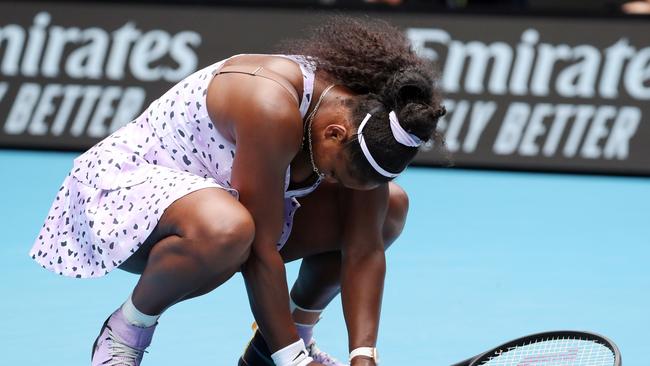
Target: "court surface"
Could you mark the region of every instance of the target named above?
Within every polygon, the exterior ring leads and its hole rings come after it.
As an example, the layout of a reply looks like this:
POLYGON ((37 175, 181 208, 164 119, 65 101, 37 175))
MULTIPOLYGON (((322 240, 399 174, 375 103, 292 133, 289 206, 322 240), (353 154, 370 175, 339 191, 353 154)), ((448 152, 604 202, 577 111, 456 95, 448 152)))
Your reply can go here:
MULTIPOLYGON (((650 324, 650 179, 411 168, 397 180, 410 194, 411 208, 405 231, 388 253, 388 269, 378 348, 383 365, 449 365, 515 337, 534 332, 556 329, 592 330, 608 336, 619 345, 626 365, 647 366, 647 334, 650 324)), ((39 267, 26 255, 75 154, 0 150, 0 226, 2 230, 1 257, 0 348, 3 365, 89 365, 91 346, 105 318, 128 297, 137 277, 118 270, 101 279, 81 280, 60 277, 39 267)), ((250 334, 251 317, 241 276, 237 276, 222 287, 205 296, 175 306, 163 316, 143 365, 234 365, 250 334)), ((347 337, 338 299, 327 310, 315 333, 320 347, 343 359, 347 354, 347 337)), ((289 278, 294 279, 298 268, 296 263, 288 265, 289 278)))

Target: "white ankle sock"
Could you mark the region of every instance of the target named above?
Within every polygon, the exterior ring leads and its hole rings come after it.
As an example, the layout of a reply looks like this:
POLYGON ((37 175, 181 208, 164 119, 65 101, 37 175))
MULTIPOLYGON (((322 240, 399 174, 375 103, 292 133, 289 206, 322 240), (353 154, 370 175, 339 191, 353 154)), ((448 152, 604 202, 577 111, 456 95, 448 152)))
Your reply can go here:
POLYGON ((290 312, 292 313, 297 309, 303 312, 312 313, 321 313, 325 310, 323 309, 318 309, 320 310, 314 309, 308 309, 298 306, 294 301, 291 296, 289 297, 290 303, 290 312))
POLYGON ((126 320, 132 325, 139 327, 146 328, 155 325, 160 316, 161 315, 147 315, 139 311, 134 305, 132 301, 132 296, 129 296, 128 300, 122 305, 122 312, 126 320))
MULTIPOLYGON (((303 340, 307 347, 313 338, 313 329, 316 323, 312 324, 307 324, 299 323, 294 321, 296 326, 299 337, 303 340)), ((295 303, 290 296, 290 310, 292 314, 296 310, 308 313, 319 313, 319 321, 320 319, 320 313, 322 313, 323 309, 317 310, 307 309, 299 306, 295 303)))

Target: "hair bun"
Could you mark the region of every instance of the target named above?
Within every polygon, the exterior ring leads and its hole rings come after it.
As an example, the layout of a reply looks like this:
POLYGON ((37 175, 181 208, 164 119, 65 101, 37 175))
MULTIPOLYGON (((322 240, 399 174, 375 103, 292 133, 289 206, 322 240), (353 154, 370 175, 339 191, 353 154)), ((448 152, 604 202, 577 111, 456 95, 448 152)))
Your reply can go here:
POLYGON ((406 131, 415 135, 423 141, 427 141, 434 136, 439 118, 444 114, 444 107, 437 109, 428 104, 416 103, 409 103, 406 105, 397 113, 400 124, 406 131))
POLYGON ((432 104, 434 91, 434 82, 430 75, 426 74, 415 68, 408 68, 399 71, 392 75, 387 81, 381 93, 384 103, 392 109, 398 110, 410 103, 432 104))

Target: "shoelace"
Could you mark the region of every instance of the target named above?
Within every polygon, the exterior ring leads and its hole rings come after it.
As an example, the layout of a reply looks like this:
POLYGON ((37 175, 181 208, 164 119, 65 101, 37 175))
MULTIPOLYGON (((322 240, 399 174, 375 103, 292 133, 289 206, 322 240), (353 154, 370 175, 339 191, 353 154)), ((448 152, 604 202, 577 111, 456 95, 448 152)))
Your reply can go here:
POLYGON ((111 361, 105 364, 107 366, 116 366, 120 365, 127 366, 135 366, 137 361, 141 359, 143 355, 146 351, 137 349, 129 346, 108 328, 108 336, 112 342, 109 348, 112 357, 111 361))
POLYGON ((323 364, 328 365, 335 365, 339 364, 338 360, 333 358, 326 353, 322 351, 317 347, 315 342, 311 342, 307 347, 310 356, 316 361, 323 364))

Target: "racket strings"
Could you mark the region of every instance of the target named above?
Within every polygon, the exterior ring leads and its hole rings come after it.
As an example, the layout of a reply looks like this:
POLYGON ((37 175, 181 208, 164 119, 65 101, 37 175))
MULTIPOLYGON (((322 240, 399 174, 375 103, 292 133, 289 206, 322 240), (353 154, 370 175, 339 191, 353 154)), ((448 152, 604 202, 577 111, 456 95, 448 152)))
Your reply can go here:
POLYGON ((610 366, 614 365, 615 359, 614 353, 605 345, 593 340, 580 339, 578 338, 552 337, 527 342, 521 345, 497 351, 485 361, 477 364, 487 366, 606 366, 610 366))

